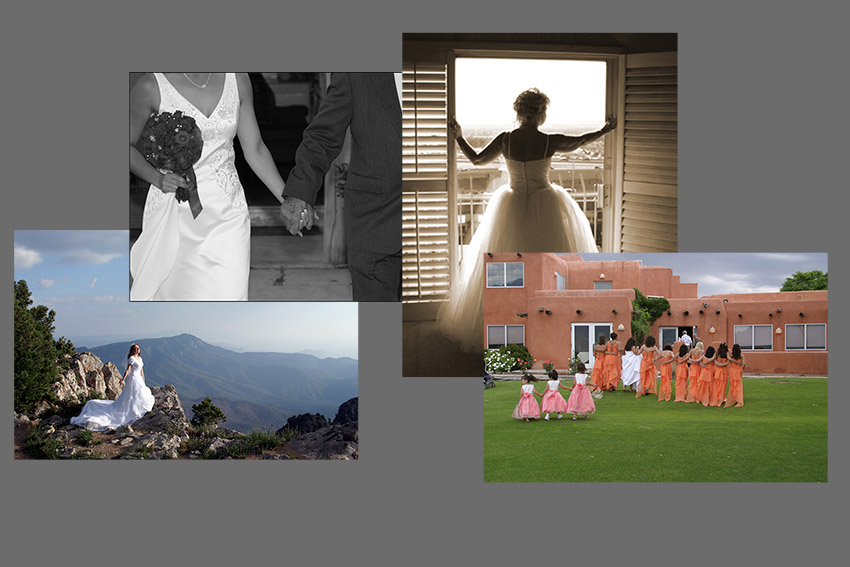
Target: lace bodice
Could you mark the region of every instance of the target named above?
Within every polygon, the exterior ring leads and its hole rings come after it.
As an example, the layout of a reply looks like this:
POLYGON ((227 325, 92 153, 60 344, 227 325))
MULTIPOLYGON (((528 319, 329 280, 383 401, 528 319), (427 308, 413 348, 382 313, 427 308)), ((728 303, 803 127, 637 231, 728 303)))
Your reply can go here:
POLYGON ((211 114, 207 116, 182 95, 168 80, 163 73, 153 73, 159 86, 160 100, 159 112, 173 112, 178 110, 193 118, 201 131, 204 145, 200 160, 193 166, 201 184, 201 176, 212 175, 220 188, 233 199, 235 204, 244 206, 244 193, 235 168, 235 154, 232 141, 237 131, 240 100, 235 73, 226 73, 220 99, 211 114))

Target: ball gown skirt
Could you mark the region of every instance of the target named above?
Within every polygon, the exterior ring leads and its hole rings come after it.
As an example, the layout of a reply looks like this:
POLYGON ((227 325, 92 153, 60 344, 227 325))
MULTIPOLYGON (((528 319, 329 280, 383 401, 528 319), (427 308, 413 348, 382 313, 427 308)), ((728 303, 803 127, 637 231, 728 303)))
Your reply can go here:
POLYGON ((588 219, 576 202, 566 190, 550 183, 548 177, 551 158, 523 162, 506 159, 511 184, 496 190, 490 200, 480 223, 465 251, 456 280, 452 282, 448 300, 441 305, 437 315, 437 323, 442 333, 456 341, 463 350, 470 352, 482 351, 484 347, 483 313, 484 255, 489 252, 598 252, 588 219))
POLYGON ((567 402, 566 413, 595 413, 595 406, 594 401, 588 388, 583 384, 576 384, 571 393, 567 402))
POLYGON ((550 413, 554 412, 559 413, 565 413, 567 410, 567 403, 566 401, 558 390, 547 389, 547 390, 544 394, 542 401, 542 413, 550 413))
POLYGON ((523 393, 519 401, 512 414, 512 417, 519 419, 532 418, 540 418, 540 406, 532 393, 523 393))

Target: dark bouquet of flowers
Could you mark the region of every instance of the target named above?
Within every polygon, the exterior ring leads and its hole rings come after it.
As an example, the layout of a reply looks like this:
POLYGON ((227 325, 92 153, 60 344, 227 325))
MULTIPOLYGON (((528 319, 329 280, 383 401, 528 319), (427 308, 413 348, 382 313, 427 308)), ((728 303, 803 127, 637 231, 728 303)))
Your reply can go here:
POLYGON ((180 202, 188 201, 194 218, 198 216, 202 209, 197 189, 197 181, 193 166, 200 158, 203 148, 203 141, 201 131, 192 117, 185 115, 180 111, 171 112, 153 113, 148 120, 139 139, 138 148, 148 163, 159 170, 180 175, 188 180, 189 187, 179 188, 175 194, 176 199, 180 202))

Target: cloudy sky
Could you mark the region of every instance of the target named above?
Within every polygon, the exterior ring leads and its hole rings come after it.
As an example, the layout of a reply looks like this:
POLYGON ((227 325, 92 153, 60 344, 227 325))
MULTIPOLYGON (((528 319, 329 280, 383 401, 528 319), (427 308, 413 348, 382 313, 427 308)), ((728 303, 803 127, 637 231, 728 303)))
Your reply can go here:
POLYGON ((76 231, 15 231, 15 280, 26 279, 35 303, 48 306, 56 311, 56 336, 66 336, 77 346, 92 347, 119 341, 163 337, 189 333, 213 344, 239 351, 306 352, 325 356, 357 358, 358 338, 357 304, 353 302, 322 303, 228 302, 129 302, 129 237, 127 231, 76 231))
POLYGON ((700 296, 722 294, 778 291, 787 277, 798 271, 805 272, 815 270, 828 272, 827 253, 699 253, 647 254, 580 254, 586 260, 641 260, 644 266, 660 266, 672 268, 674 274, 680 276, 682 283, 698 283, 698 292, 700 296))

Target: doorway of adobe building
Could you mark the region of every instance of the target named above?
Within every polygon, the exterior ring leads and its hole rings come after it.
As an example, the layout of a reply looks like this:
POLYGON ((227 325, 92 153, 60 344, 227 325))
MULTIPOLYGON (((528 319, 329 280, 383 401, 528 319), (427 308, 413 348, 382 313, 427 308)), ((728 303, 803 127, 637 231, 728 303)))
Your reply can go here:
POLYGON ((570 357, 578 355, 579 360, 585 363, 588 369, 592 368, 595 358, 593 355, 592 345, 598 341, 600 335, 604 335, 607 340, 612 330, 612 323, 572 323, 570 357))
POLYGON ((672 345, 686 332, 692 339, 695 344, 697 327, 691 326, 680 326, 676 327, 659 327, 659 347, 663 348, 664 345, 668 344, 672 345))

